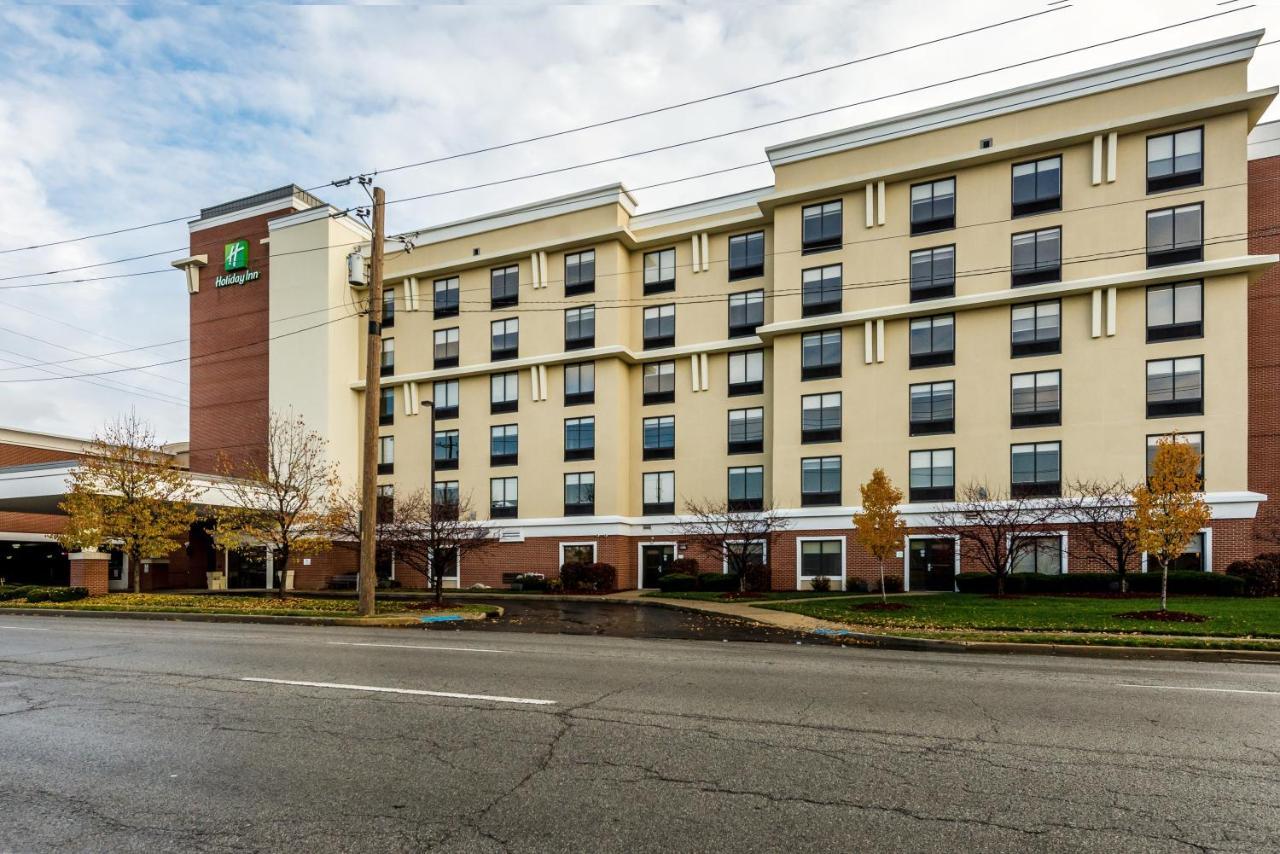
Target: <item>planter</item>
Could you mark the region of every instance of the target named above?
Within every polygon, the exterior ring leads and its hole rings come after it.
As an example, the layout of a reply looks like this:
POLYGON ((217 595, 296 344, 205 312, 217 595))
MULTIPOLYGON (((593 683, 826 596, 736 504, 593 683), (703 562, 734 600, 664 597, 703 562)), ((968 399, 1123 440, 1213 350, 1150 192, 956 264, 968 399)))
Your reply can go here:
POLYGON ((206 572, 207 589, 224 591, 227 590, 227 578, 225 573, 221 572, 206 572))
POLYGON ((294 590, 295 578, 295 570, 290 569, 284 572, 284 588, 286 591, 290 591, 294 590))

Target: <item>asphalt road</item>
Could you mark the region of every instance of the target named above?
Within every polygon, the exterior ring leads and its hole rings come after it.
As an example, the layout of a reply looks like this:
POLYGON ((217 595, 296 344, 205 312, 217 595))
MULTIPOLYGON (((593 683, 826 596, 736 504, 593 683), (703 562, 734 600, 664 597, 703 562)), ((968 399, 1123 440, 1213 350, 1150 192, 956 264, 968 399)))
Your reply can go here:
POLYGON ((329 629, 0 616, 0 851, 619 851, 1275 851, 1280 838, 1280 668, 1241 664, 1188 664, 904 653, 825 646, 402 630, 329 629))

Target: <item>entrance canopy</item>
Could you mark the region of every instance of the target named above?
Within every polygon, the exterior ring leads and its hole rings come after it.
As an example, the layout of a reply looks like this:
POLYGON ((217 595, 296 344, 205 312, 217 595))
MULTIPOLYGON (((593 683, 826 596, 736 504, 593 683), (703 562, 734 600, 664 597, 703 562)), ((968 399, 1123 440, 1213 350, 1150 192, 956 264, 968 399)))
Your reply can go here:
MULTIPOLYGON (((73 473, 78 463, 74 460, 29 464, 0 468, 0 511, 42 514, 61 514, 59 506, 70 490, 73 473)), ((185 473, 197 491, 196 504, 210 507, 229 506, 234 503, 226 488, 227 479, 212 475, 185 473)))

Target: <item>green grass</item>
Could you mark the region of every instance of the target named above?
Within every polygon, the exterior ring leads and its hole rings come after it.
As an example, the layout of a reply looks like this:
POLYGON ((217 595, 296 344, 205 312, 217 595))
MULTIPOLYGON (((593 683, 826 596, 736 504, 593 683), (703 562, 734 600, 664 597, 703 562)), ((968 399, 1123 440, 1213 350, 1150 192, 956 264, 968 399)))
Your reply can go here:
POLYGON ((1227 637, 1280 638, 1280 598, 1195 597, 1170 597, 1169 609, 1203 615, 1211 618, 1199 624, 1128 619, 1115 616, 1121 613, 1157 610, 1159 599, 1113 599, 1082 597, 995 597, 973 594, 943 594, 927 596, 896 596, 889 600, 906 603, 910 609, 893 612, 863 611, 855 607, 864 601, 841 600, 770 603, 760 607, 803 614, 821 619, 868 627, 934 631, 977 630, 983 632, 1090 632, 1227 637))
POLYGON ((865 593, 845 593, 838 590, 824 592, 808 590, 804 591, 776 591, 764 592, 761 598, 725 599, 721 591, 694 591, 672 592, 653 591, 643 593, 641 597, 656 597, 674 599, 726 602, 735 602, 743 604, 757 604, 765 602, 836 597, 867 596, 865 593))
MULTIPOLYGON (((205 594, 130 593, 115 593, 69 602, 49 602, 29 603, 24 600, 0 601, 0 608, 30 608, 50 610, 116 611, 288 616, 356 617, 356 600, 352 598, 328 598, 308 596, 287 597, 283 600, 273 596, 252 596, 205 594)), ((415 608, 416 602, 399 600, 379 600, 376 613, 381 616, 417 613, 432 614, 474 612, 481 613, 491 610, 487 605, 451 603, 442 611, 427 611, 415 608)))

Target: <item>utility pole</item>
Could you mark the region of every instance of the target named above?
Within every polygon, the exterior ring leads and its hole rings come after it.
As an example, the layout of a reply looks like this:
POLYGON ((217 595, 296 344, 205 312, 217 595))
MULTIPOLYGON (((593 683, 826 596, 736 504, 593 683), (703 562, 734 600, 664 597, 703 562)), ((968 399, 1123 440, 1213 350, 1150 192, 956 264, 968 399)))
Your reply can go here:
POLYGON ((360 559, 358 579, 358 615, 373 616, 375 612, 376 571, 377 479, 379 436, 378 410, 380 399, 380 374, 382 343, 383 297, 383 249, 385 238, 385 194, 383 188, 373 187, 373 231, 371 253, 367 338, 365 397, 361 490, 361 516, 360 559))

